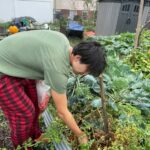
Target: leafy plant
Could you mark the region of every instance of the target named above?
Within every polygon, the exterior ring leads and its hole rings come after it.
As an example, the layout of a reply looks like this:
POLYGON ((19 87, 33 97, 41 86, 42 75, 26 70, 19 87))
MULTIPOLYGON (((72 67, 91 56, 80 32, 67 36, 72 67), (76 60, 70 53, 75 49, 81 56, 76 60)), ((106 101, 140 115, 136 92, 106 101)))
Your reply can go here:
POLYGON ((92 41, 93 40, 101 43, 105 48, 107 52, 107 54, 112 56, 112 55, 116 56, 116 54, 122 55, 126 55, 130 53, 133 48, 134 36, 134 34, 130 33, 122 33, 124 34, 109 36, 97 36, 90 38, 86 39, 92 41))
POLYGON ((135 50, 137 51, 134 51, 134 53, 130 53, 132 54, 128 56, 125 61, 127 63, 132 67, 132 71, 138 72, 142 72, 144 74, 145 78, 150 78, 150 53, 146 51, 143 52, 139 50, 135 50))
POLYGON ((140 37, 140 41, 139 48, 140 46, 142 50, 145 51, 149 50, 150 48, 150 30, 145 30, 143 31, 142 32, 140 37))

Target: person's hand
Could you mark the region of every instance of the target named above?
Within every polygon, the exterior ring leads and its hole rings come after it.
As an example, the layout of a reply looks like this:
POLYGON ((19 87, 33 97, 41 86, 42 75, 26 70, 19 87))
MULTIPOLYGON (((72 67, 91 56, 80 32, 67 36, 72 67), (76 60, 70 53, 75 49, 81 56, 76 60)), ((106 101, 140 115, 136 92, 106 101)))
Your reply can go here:
POLYGON ((84 132, 79 136, 78 137, 79 144, 87 144, 88 142, 88 137, 87 136, 84 132))

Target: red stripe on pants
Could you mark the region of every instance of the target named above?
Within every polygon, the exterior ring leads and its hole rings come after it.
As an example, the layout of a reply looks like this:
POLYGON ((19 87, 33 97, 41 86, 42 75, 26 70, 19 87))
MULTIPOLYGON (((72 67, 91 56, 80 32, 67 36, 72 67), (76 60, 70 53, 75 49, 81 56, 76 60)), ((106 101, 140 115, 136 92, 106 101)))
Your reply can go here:
POLYGON ((16 147, 21 144, 30 137, 33 139, 37 138, 40 136, 41 132, 38 121, 39 111, 37 97, 35 80, 31 80, 27 79, 13 77, 5 75, 4 76, 0 78, 0 107, 3 111, 7 120, 8 120, 11 131, 11 138, 14 145, 16 147))

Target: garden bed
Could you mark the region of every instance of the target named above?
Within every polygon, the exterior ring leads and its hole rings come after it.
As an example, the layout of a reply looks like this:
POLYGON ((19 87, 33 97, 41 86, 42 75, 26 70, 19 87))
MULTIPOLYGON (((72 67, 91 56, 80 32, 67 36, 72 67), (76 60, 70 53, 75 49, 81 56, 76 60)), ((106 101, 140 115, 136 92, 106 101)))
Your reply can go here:
MULTIPOLYGON (((58 143, 61 141, 60 136, 62 133, 65 136, 69 144, 73 150, 89 150, 102 150, 100 149, 109 150, 150 150, 150 93, 150 52, 149 54, 150 46, 150 31, 148 30, 143 32, 140 38, 140 45, 138 49, 133 49, 134 39, 134 34, 130 33, 126 33, 118 35, 107 37, 101 37, 95 36, 86 40, 95 40, 102 43, 102 44, 106 49, 108 66, 106 70, 103 75, 104 84, 105 90, 105 94, 107 102, 107 113, 109 125, 109 135, 104 132, 105 125, 104 124, 102 112, 102 101, 99 95, 100 92, 99 79, 93 77, 89 75, 84 77, 71 75, 68 81, 68 88, 67 92, 69 109, 74 115, 78 123, 82 130, 86 132, 89 138, 89 144, 79 146, 76 138, 70 130, 63 124, 61 120, 56 117, 51 126, 46 130, 42 120, 41 119, 41 124, 42 128, 46 131, 46 135, 50 140, 49 145, 40 146, 43 144, 39 142, 39 147, 43 147, 43 149, 56 149, 52 145, 52 140, 58 143)), ((4 124, 5 128, 4 126, 2 133, 3 138, 9 139, 9 134, 4 132, 7 130, 4 118, 3 118, 1 114, 1 125, 4 124)), ((53 104, 49 104, 49 109, 55 117, 56 115, 55 110, 53 104)), ((5 144, 2 146, 8 148, 7 142, 2 142, 5 144)))

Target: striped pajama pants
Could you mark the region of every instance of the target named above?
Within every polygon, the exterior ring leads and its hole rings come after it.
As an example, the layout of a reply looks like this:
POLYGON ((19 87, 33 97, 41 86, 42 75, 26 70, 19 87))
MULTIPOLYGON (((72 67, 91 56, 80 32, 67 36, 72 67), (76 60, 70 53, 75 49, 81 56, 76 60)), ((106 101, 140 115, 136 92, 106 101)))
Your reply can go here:
POLYGON ((22 78, 18 78, 6 75, 5 75, 0 78, 0 107, 3 111, 6 119, 8 120, 11 131, 11 137, 13 144, 15 148, 19 145, 20 145, 30 137, 34 139, 38 138, 41 134, 41 131, 39 127, 38 119, 39 115, 39 111, 37 97, 35 80, 31 80, 22 78))

